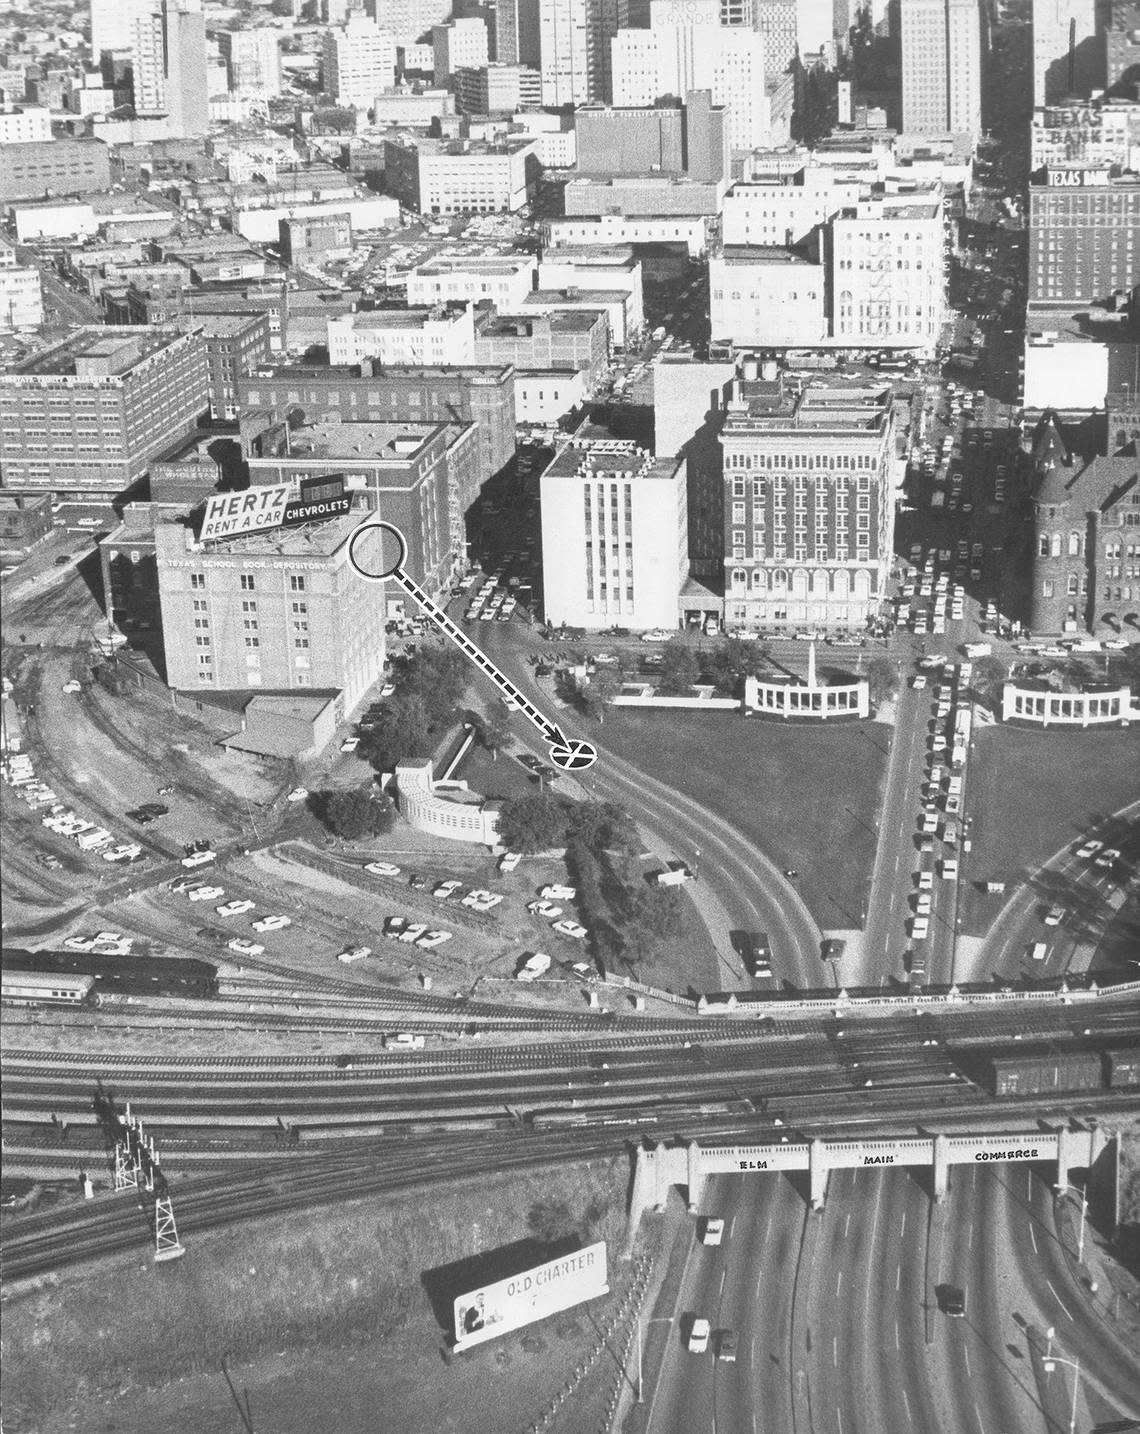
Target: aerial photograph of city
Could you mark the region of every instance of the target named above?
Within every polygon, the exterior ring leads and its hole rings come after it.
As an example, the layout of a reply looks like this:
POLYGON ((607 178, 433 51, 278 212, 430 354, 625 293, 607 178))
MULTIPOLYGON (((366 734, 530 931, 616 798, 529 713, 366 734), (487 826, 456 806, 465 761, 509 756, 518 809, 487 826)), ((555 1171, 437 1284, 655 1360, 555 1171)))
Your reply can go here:
POLYGON ((1140 1434, 1140 0, 38 0, 0 0, 0 965, 0 1431, 17 1434, 1140 1434))

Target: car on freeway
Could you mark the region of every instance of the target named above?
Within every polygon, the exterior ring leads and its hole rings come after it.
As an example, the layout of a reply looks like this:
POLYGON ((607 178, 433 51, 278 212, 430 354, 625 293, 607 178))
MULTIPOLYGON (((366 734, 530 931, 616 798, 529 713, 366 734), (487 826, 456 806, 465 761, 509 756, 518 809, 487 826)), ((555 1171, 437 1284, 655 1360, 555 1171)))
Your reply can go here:
POLYGON ((451 879, 437 884, 432 890, 432 896, 440 900, 447 900, 457 895, 462 889, 462 881, 451 879))
POLYGON ((251 923, 252 929, 261 933, 283 929, 291 925, 291 918, 280 914, 270 914, 251 923))
POLYGON ((180 864, 186 868, 193 868, 215 862, 218 854, 211 849, 194 851, 181 859, 180 864))
POLYGON ((419 949, 435 949, 453 938, 453 932, 438 930, 432 930, 416 939, 415 944, 419 949))
POLYGON ((689 1328, 686 1343, 687 1350, 692 1353, 705 1353, 709 1347, 711 1328, 709 1320, 702 1317, 694 1317, 689 1328))
POLYGON ((941 1285, 936 1290, 936 1296, 940 1307, 943 1313, 950 1317, 957 1318, 964 1318, 966 1311, 966 1299, 964 1290, 959 1287, 951 1285, 941 1285))
POLYGON ((1056 904, 1048 909, 1043 918, 1043 923, 1047 926, 1059 926, 1065 915, 1065 909, 1062 905, 1056 904))
POLYGON ((1121 851, 1113 847, 1109 847, 1102 850, 1094 859, 1093 865, 1101 869, 1110 869, 1121 857, 1121 851))
POLYGON ((380 861, 375 861, 367 864, 364 869, 373 875, 389 877, 395 877, 400 875, 400 867, 394 864, 380 861))
POLYGON ((1077 849, 1075 855, 1080 859, 1087 860, 1091 860, 1097 856, 1103 849, 1104 843, 1096 839, 1087 841, 1077 849))
POLYGON ((544 900, 573 900, 576 895, 576 888, 568 886, 555 884, 549 884, 541 888, 540 895, 544 900))
POLYGON ((337 960, 342 963, 349 964, 365 959, 372 954, 372 948, 365 945, 345 949, 338 953, 337 960))
POLYGON ((919 940, 925 939, 929 933, 929 918, 925 916, 916 916, 912 919, 911 926, 911 933, 912 939, 919 940))
POLYGON ((191 902, 219 900, 224 894, 224 889, 217 886, 206 885, 196 887, 187 891, 186 895, 191 902))
POLYGON ((265 946, 241 937, 236 937, 231 939, 226 943, 227 949, 243 955, 254 956, 259 956, 265 953, 265 946))
POLYGON ((725 1220, 721 1217, 707 1216, 702 1218, 699 1230, 699 1237, 702 1244, 713 1246, 721 1245, 725 1232, 725 1220))
POLYGON ((717 1335, 716 1357, 719 1361, 730 1362, 735 1362, 737 1357, 737 1345, 735 1333, 730 1329, 721 1329, 717 1335))
POLYGON ((414 944, 429 931, 427 923, 408 923, 397 936, 397 940, 405 944, 414 944))
POLYGON ((221 916, 226 917, 242 915, 254 909, 255 902, 248 899, 235 899, 216 907, 216 913, 221 916))
POLYGON ((575 939, 585 939, 588 934, 587 929, 569 918, 552 922, 552 929, 562 935, 575 939))
POLYGON ((508 873, 518 868, 522 858, 521 853, 507 851, 500 857, 499 864, 499 871, 502 873, 508 873))

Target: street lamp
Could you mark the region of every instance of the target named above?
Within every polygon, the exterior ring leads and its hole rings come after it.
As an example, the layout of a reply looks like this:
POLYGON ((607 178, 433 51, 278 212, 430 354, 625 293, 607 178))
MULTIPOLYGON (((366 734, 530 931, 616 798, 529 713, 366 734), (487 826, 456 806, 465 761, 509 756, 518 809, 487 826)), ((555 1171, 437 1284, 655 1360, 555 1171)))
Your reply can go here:
POLYGON ((1080 1216, 1077 1254, 1079 1263, 1083 1261, 1083 1250, 1088 1200, 1082 1191, 1072 1185, 1061 1183, 1054 1183, 1054 1190, 1059 1195, 1070 1193, 1077 1196, 1080 1201, 1080 1216))
POLYGON ((1047 1374, 1052 1373, 1057 1365, 1066 1365, 1074 1371, 1072 1400, 1070 1409, 1069 1434, 1075 1434, 1080 1372, 1079 1358, 1070 1360, 1052 1354, 1053 1327, 1049 1327, 1046 1332, 1047 1338, 1047 1348, 1042 1361, 1043 1370, 1047 1374))

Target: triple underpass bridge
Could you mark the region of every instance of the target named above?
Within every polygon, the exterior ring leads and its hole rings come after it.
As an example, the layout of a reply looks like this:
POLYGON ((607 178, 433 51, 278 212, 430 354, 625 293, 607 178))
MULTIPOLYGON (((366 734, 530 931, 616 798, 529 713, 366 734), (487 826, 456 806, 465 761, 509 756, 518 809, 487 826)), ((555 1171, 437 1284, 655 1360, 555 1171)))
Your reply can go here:
POLYGON ((939 1132, 914 1136, 833 1140, 814 1138, 807 1140, 782 1139, 779 1143, 704 1146, 697 1142, 668 1145, 659 1144, 638 1148, 629 1211, 630 1244, 645 1210, 662 1210, 672 1186, 685 1186, 690 1211, 697 1211, 708 1178, 713 1175, 808 1171, 812 1209, 823 1209, 829 1172, 834 1169, 925 1167, 933 1170, 933 1192, 936 1202, 946 1194, 952 1164, 983 1165, 1004 1162, 1050 1162, 1056 1164, 1056 1184, 1070 1185, 1078 1171, 1086 1179, 1108 1180, 1115 1193, 1118 1163, 1118 1136, 1097 1127, 1065 1127, 980 1134, 939 1132))

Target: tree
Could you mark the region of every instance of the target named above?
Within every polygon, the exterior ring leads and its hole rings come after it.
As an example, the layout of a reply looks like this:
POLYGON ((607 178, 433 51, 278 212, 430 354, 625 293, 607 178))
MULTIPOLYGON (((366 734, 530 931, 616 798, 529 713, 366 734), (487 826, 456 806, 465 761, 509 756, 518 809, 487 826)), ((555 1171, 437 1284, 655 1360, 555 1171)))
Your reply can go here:
POLYGON ((660 672, 659 690, 666 694, 683 694, 698 681, 699 669, 695 651, 681 639, 675 638, 667 642, 662 652, 663 662, 660 672))
POLYGON ((991 655, 979 658, 974 664, 970 685, 976 696, 983 702, 992 707, 997 707, 1000 703, 1002 689, 1007 678, 1006 664, 999 658, 991 655))
POLYGON ((608 667, 603 667, 596 670, 591 680, 582 691, 582 699, 589 716, 600 723, 604 723, 605 708, 610 705, 621 689, 622 681, 618 673, 608 667))
POLYGON ((397 695, 417 697, 422 701, 429 725, 434 728, 452 719, 466 688, 468 669, 466 659, 454 648, 426 647, 400 660, 396 678, 397 695))
POLYGON ((360 750, 378 771, 392 771, 400 761, 412 757, 429 755, 432 747, 431 733, 433 729, 426 704, 419 695, 398 694, 391 699, 376 725, 362 731, 360 750))
POLYGON ((498 754, 506 745, 511 735, 509 720, 505 711, 500 707, 496 706, 479 719, 478 727, 479 737, 484 747, 492 753, 493 759, 497 760, 498 754))
POLYGON ((868 664, 866 677, 868 683, 871 705, 876 708, 889 699, 897 691, 899 679, 897 667, 891 659, 881 655, 872 658, 868 664))
POLYGON ((394 819, 393 803, 385 794, 369 786, 350 789, 336 789, 322 794, 323 822, 334 835, 350 841, 359 840, 364 837, 384 834, 391 830, 394 819))
POLYGON ((563 845, 566 839, 567 813, 561 800, 547 791, 512 799, 504 805, 499 821, 499 837, 509 850, 528 854, 563 845))

